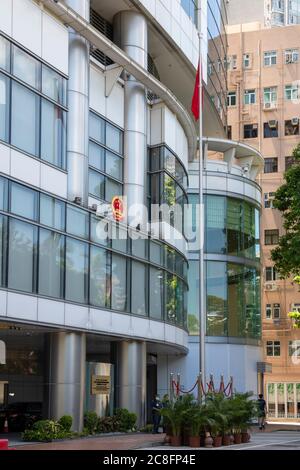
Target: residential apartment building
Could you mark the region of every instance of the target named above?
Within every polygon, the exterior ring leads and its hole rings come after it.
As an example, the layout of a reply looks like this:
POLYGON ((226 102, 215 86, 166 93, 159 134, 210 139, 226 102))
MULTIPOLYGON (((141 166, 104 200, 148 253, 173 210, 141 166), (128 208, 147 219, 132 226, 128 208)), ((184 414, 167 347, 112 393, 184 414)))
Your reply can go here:
MULTIPOLYGON (((197 129, 190 108, 199 58, 196 4, 193 0, 37 0, 1 0, 0 5, 0 282, 0 405, 34 402, 41 405, 44 417, 59 418, 64 414, 73 415, 73 429, 82 429, 84 411, 91 409, 104 416, 116 406, 135 412, 140 426, 151 416, 151 399, 157 393, 170 393, 170 373, 182 373, 181 387, 189 388, 195 382, 200 366, 199 328, 200 313, 198 308, 199 280, 191 274, 188 290, 189 269, 197 269, 199 250, 186 235, 184 212, 179 210, 178 214, 146 211, 153 205, 186 207, 189 192, 197 197, 197 129)), ((210 231, 207 236, 208 290, 207 373, 224 374, 225 381, 232 375, 238 390, 257 390, 257 362, 261 361, 259 288, 260 272, 258 239, 261 192, 255 179, 263 164, 260 152, 248 145, 227 140, 225 129, 227 120, 226 34, 226 2, 202 1, 204 106, 205 193, 208 199, 206 220, 210 231), (217 49, 221 69, 207 79, 206 72, 209 58, 217 49), (219 104, 215 107, 210 98, 212 88, 219 92, 219 104)))
POLYGON ((255 22, 266 27, 273 27, 300 24, 300 0, 254 0, 250 2, 238 0, 228 0, 228 24, 233 25, 245 23, 255 22))
MULTIPOLYGON (((300 348, 300 336, 298 331, 294 329, 291 321, 288 317, 288 312, 300 309, 300 292, 290 279, 280 280, 273 267, 270 255, 283 231, 281 214, 273 208, 274 193, 284 180, 284 172, 293 164, 292 151, 299 142, 299 123, 300 116, 299 99, 300 59, 299 43, 300 25, 267 28, 265 24, 259 23, 259 18, 250 18, 252 22, 248 23, 248 17, 241 15, 241 24, 228 26, 229 59, 228 64, 228 117, 229 131, 232 138, 255 146, 264 156, 264 171, 257 179, 262 189, 262 207, 261 236, 263 276, 262 289, 262 306, 264 361, 270 364, 273 371, 265 375, 265 394, 268 402, 269 418, 276 419, 296 419, 300 417, 300 368, 299 364, 300 348)), ((294 8, 298 2, 285 2, 294 8)), ((284 6, 284 2, 271 2, 275 4, 284 6)), ((245 2, 237 2, 244 7, 245 2)))

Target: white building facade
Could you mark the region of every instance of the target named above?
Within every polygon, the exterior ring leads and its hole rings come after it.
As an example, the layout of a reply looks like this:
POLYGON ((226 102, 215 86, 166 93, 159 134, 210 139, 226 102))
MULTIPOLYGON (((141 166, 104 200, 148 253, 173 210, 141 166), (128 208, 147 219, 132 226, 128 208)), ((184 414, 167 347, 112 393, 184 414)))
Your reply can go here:
MULTIPOLYGON (((41 402, 43 416, 59 418, 64 414, 73 415, 73 429, 82 429, 84 411, 92 409, 103 415, 116 406, 136 412, 140 426, 151 416, 150 403, 155 392, 169 393, 169 372, 181 372, 182 365, 192 361, 194 369, 185 365, 183 387, 194 380, 199 368, 193 358, 200 343, 188 334, 188 247, 184 232, 183 211, 178 217, 147 211, 153 205, 177 206, 182 209, 188 202, 188 191, 195 193, 197 188, 189 183, 189 161, 192 181, 197 149, 197 129, 189 110, 198 60, 198 40, 194 1, 79 0, 2 0, 0 8, 0 219, 1 223, 0 338, 6 348, 0 363, 0 396, 3 405, 13 402, 41 402), (111 214, 111 203, 116 196, 127 202, 127 210, 120 223, 111 214), (96 390, 97 379, 105 377, 109 391, 96 390)), ((237 153, 231 154, 225 137, 226 119, 226 74, 223 70, 226 47, 222 30, 217 39, 207 26, 215 10, 222 24, 225 9, 216 2, 204 2, 202 16, 204 27, 204 78, 206 82, 204 131, 213 140, 207 147, 212 151, 226 154, 225 163, 213 163, 215 176, 207 176, 207 190, 225 183, 222 194, 243 194, 242 198, 258 206, 258 189, 252 181, 261 165, 261 157, 256 151, 230 143, 237 153), (213 39, 221 43, 220 70, 212 77, 209 56, 213 39), (214 87, 220 97, 216 107, 210 101, 208 87, 214 87), (248 174, 241 168, 247 164, 248 174)), ((240 389, 252 389, 256 382, 255 374, 248 379, 241 367, 250 362, 253 371, 259 355, 258 335, 254 354, 247 341, 208 341, 207 370, 216 373, 240 374, 240 389), (216 348, 238 349, 244 359, 231 366, 231 351, 227 359, 228 369, 221 371, 210 350, 216 348)))

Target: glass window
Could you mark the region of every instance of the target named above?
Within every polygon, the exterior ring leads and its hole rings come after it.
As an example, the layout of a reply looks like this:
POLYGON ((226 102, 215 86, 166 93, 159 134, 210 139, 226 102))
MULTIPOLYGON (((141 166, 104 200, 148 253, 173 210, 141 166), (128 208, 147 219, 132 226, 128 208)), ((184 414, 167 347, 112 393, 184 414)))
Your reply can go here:
POLYGON ((91 215, 91 240, 95 242, 105 246, 109 246, 110 242, 111 231, 110 224, 103 219, 100 218, 94 215, 91 215))
POLYGON ((121 158, 116 155, 112 153, 107 151, 105 155, 105 172, 109 175, 117 179, 122 180, 123 176, 123 162, 122 158, 121 158))
POLYGON ((244 275, 243 266, 232 264, 228 264, 228 336, 233 337, 242 337, 244 334, 244 320, 245 322, 243 311, 244 313, 244 284, 243 279, 244 275))
POLYGON ((0 34, 0 68, 1 68, 7 71, 10 71, 10 42, 2 36, 0 34))
POLYGON ((266 304, 266 311, 265 309, 266 317, 267 319, 271 319, 272 317, 272 304, 266 304))
POLYGON ((148 240, 141 237, 134 239, 133 237, 137 235, 135 233, 132 238, 132 254, 133 256, 145 259, 147 259, 147 254, 148 240))
POLYGON ((66 140, 66 113, 61 108, 42 98, 41 132, 41 158, 46 161, 61 168, 65 168, 66 140))
POLYGON ((176 320, 176 293, 178 280, 177 277, 169 273, 166 273, 165 294, 165 299, 166 297, 165 304, 166 316, 165 320, 174 323, 176 320))
POLYGON ((276 65, 277 59, 277 55, 276 51, 266 51, 268 52, 264 52, 264 66, 271 66, 276 65))
POLYGON ((279 276, 275 268, 273 267, 266 267, 265 270, 265 277, 267 282, 272 281, 274 281, 279 279, 279 276))
POLYGON ((89 238, 89 213, 85 211, 69 205, 67 207, 67 232, 79 237, 85 238, 89 238))
POLYGON ((122 196, 123 192, 123 186, 115 181, 109 178, 106 178, 105 181, 105 200, 110 203, 115 196, 122 196))
POLYGON ((9 224, 9 242, 8 265, 8 288, 29 292, 31 293, 35 291, 36 279, 36 255, 37 231, 37 227, 21 221, 11 218, 9 224))
POLYGON ((6 178, 0 177, 0 210, 2 210, 7 211, 8 203, 8 181, 6 178))
POLYGON ((105 144, 105 122, 104 120, 93 113, 89 112, 89 133, 91 138, 99 142, 100 143, 105 144))
POLYGON ((37 192, 17 183, 11 183, 10 190, 10 211, 15 214, 34 220, 38 220, 38 194, 37 192))
POLYGON ((244 104, 246 105, 255 104, 256 102, 256 94, 255 89, 250 89, 252 90, 245 90, 244 95, 244 104))
POLYGON ((12 88, 11 131, 11 144, 33 155, 39 155, 39 108, 40 100, 39 96, 26 88, 13 81, 12 82, 12 88))
POLYGON ((228 254, 234 256, 240 256, 242 249, 242 229, 243 209, 243 205, 242 201, 236 199, 232 199, 228 198, 227 201, 227 240, 228 254))
POLYGON ((266 355, 269 356, 280 356, 280 341, 267 341, 266 344, 266 355))
POLYGON ((299 59, 299 49, 295 48, 296 49, 286 49, 284 54, 285 56, 285 62, 286 64, 297 63, 299 59))
MULTIPOLYGON (((227 334, 227 313, 226 309, 227 303, 227 282, 226 263, 218 262, 207 262, 206 269, 207 274, 206 277, 207 301, 207 335, 212 336, 223 336, 227 334)), ((197 303, 198 301, 199 289, 197 289, 197 303)))
POLYGON ((5 286, 6 274, 6 258, 7 236, 7 217, 0 215, 0 284, 1 286, 5 286))
POLYGON ((150 304, 149 309, 151 318, 161 320, 163 317, 163 271, 152 267, 150 267, 149 293, 150 300, 150 304))
POLYGON ((131 312, 140 315, 145 315, 147 310, 147 295, 148 291, 147 286, 147 279, 146 266, 143 264, 132 260, 132 272, 131 287, 132 285, 131 292, 131 312))
POLYGON ((122 131, 108 123, 106 123, 106 146, 112 150, 120 154, 124 153, 123 152, 123 140, 122 131))
POLYGON ((236 106, 237 102, 236 96, 236 92, 229 92, 227 96, 227 104, 229 107, 236 106))
POLYGON ((64 291, 64 255, 65 249, 64 236, 48 230, 40 229, 39 242, 39 266, 38 289, 39 294, 51 297, 62 298, 64 291))
POLYGON ((98 199, 104 200, 104 183, 105 179, 104 175, 90 169, 89 172, 89 194, 94 197, 98 199))
POLYGON ((150 242, 150 261, 159 265, 163 265, 163 252, 162 245, 161 245, 158 243, 151 241, 150 242))
POLYGON ((243 66, 246 70, 247 69, 251 68, 251 54, 246 53, 244 54, 243 55, 243 66))
POLYGON ((199 281, 199 260, 190 260, 189 264, 188 277, 189 292, 188 299, 188 307, 187 305, 188 313, 188 330, 190 335, 199 335, 199 281))
POLYGON ((113 225, 112 226, 112 248, 119 251, 126 253, 127 251, 127 240, 128 236, 127 234, 127 230, 116 224, 115 224, 113 225))
POLYGON ((9 91, 10 87, 10 79, 0 73, 0 139, 4 141, 8 142, 9 138, 9 120, 10 100, 9 95, 10 95, 9 91))
POLYGON ((120 256, 113 253, 112 256, 111 284, 111 309, 121 311, 126 311, 127 303, 127 261, 125 257, 120 256))
POLYGON ((265 245, 277 245, 279 242, 279 230, 277 229, 273 229, 275 230, 265 230, 264 234, 265 238, 265 245))
POLYGON ((257 273, 255 268, 245 267, 244 270, 244 306, 245 310, 244 314, 245 316, 241 318, 241 330, 242 336, 255 338, 259 337, 261 328, 260 307, 260 276, 257 277, 257 273))
POLYGON ((226 254, 226 232, 225 228, 226 212, 226 198, 217 196, 206 196, 205 200, 206 206, 205 205, 206 213, 206 242, 205 244, 207 253, 213 253, 226 254))
POLYGON ((90 141, 89 144, 89 165, 101 171, 104 171, 104 149, 100 146, 90 141))
POLYGON ((59 103, 66 106, 66 79, 61 76, 56 72, 48 67, 42 63, 42 93, 59 103))
POLYGON ((65 231, 65 203, 59 200, 41 193, 40 196, 40 223, 48 226, 58 230, 65 231))
POLYGON ((110 304, 107 298, 109 294, 108 283, 110 272, 110 267, 109 263, 110 257, 105 249, 99 248, 91 245, 90 254, 90 304, 99 307, 105 307, 110 304))
POLYGON ((265 158, 264 163, 264 173, 274 173, 278 172, 278 158, 274 157, 272 158, 265 158))
POLYGON ((66 242, 66 277, 65 296, 66 300, 82 303, 87 303, 88 299, 88 284, 87 280, 88 264, 88 244, 67 237, 66 242))
POLYGON ((264 138, 273 138, 278 137, 278 123, 276 120, 272 120, 265 123, 264 124, 264 138))
POLYGON ((294 101, 298 102, 298 101, 300 97, 300 88, 297 82, 293 84, 290 84, 285 86, 285 99, 289 101, 294 101))
POLYGON ((297 159, 296 161, 295 157, 291 156, 287 156, 286 158, 285 156, 285 169, 286 171, 290 168, 296 164, 297 164, 297 159))
POLYGON ((39 90, 40 88, 40 83, 41 63, 27 53, 22 50, 18 47, 13 45, 13 75, 15 76, 29 85, 39 90))
POLYGON ((290 120, 285 120, 285 136, 290 136, 299 135, 299 120, 298 118, 294 118, 290 120))
POLYGON ((300 356, 300 340, 292 340, 294 341, 289 341, 289 355, 291 358, 291 356, 299 358, 300 356))
POLYGON ((244 126, 244 139, 257 138, 258 136, 258 125, 256 124, 247 124, 245 125, 244 126))
POLYGON ((264 90, 264 104, 276 104, 277 100, 277 87, 265 87, 264 90))

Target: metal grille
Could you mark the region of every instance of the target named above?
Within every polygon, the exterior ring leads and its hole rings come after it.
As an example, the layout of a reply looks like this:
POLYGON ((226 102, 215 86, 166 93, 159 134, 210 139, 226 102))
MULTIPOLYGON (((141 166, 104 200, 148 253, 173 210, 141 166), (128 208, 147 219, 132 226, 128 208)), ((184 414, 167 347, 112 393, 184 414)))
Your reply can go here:
MULTIPOLYGON (((96 11, 91 8, 90 11, 90 24, 94 27, 100 32, 106 36, 109 40, 113 41, 113 28, 111 24, 97 13, 96 11)), ((113 61, 108 57, 101 51, 99 49, 91 50, 91 56, 101 63, 102 65, 107 66, 113 64, 113 61)))

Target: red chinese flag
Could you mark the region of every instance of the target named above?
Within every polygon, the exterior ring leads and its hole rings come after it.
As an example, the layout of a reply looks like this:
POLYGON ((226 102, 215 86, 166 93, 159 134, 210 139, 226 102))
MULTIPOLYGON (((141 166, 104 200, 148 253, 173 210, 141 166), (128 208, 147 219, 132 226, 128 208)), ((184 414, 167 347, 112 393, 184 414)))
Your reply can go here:
MULTIPOLYGON (((192 100, 191 110, 194 116, 196 121, 200 120, 199 119, 200 113, 200 107, 199 92, 199 88, 200 82, 199 84, 200 74, 200 65, 199 63, 197 71, 195 84, 193 97, 192 100)), ((201 101, 203 102, 203 95, 201 101)), ((202 77, 202 72, 201 75, 202 77)))

